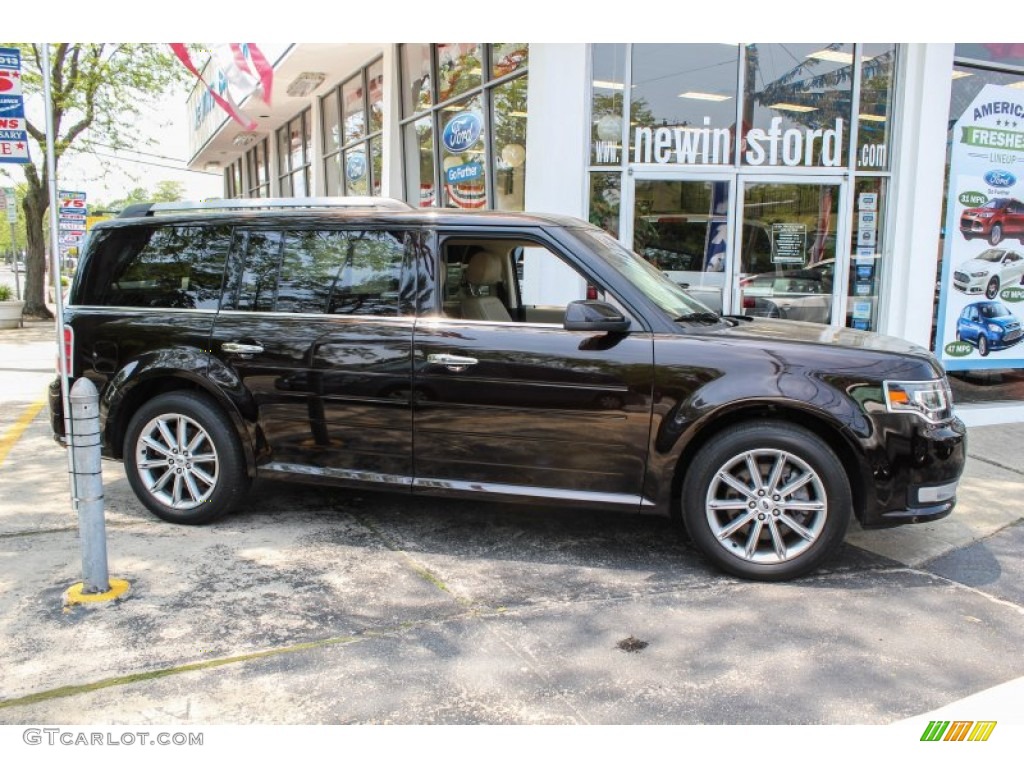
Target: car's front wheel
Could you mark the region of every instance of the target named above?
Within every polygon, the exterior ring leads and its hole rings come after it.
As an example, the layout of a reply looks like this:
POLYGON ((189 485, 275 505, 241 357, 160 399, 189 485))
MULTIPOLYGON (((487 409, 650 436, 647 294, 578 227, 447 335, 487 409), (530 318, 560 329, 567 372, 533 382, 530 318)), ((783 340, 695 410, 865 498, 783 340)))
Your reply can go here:
POLYGON ((989 347, 988 343, 987 338, 983 333, 978 336, 978 349, 980 356, 984 357, 989 354, 989 347))
POLYGON ((989 243, 994 246, 1001 242, 1003 236, 1001 224, 994 224, 990 232, 989 243))
POLYGON ((181 391, 159 395, 142 406, 129 421, 124 444, 124 463, 127 476, 136 495, 148 509, 160 518, 174 523, 199 524, 208 522, 229 512, 248 490, 248 479, 241 447, 230 422, 220 408, 207 396, 193 392, 181 391))
POLYGON ((993 276, 987 284, 985 294, 988 299, 995 299, 998 293, 1000 285, 999 277, 993 276))
POLYGON ((682 487, 683 521, 692 540, 707 557, 725 571, 741 577, 767 581, 794 579, 817 568, 840 548, 850 521, 852 506, 850 483, 840 460, 826 442, 808 430, 789 423, 766 421, 737 425, 717 435, 706 444, 689 467, 682 487))

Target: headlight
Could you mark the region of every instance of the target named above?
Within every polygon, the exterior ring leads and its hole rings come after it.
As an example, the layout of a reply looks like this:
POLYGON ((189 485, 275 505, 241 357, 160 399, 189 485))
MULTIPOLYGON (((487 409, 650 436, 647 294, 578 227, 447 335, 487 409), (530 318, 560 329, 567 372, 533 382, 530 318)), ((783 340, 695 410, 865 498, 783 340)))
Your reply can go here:
POLYGON ((995 214, 990 212, 985 212, 987 213, 980 213, 974 214, 979 218, 991 218, 995 214))
POLYGON ((993 324, 988 324, 987 327, 990 332, 994 333, 998 333, 1002 331, 1002 329, 999 325, 993 324))
POLYGON ((973 277, 984 277, 988 275, 988 271, 978 271, 980 272, 975 272, 971 273, 972 278, 973 277))
POLYGON ((925 381, 885 381, 884 385, 887 407, 890 412, 907 412, 916 414, 931 422, 939 422, 947 420, 952 417, 952 396, 948 383, 945 379, 925 381))

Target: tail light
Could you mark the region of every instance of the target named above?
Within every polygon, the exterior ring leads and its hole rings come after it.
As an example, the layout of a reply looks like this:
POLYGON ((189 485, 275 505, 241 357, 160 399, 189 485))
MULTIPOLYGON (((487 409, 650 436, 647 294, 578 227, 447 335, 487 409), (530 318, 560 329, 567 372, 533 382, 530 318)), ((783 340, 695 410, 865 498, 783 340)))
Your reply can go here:
POLYGON ((598 295, 597 286, 588 283, 586 291, 586 300, 598 300, 598 295))
MULTIPOLYGON (((63 325, 63 348, 65 371, 69 378, 73 378, 73 363, 74 341, 74 335, 73 328, 69 325, 63 325)), ((58 375, 60 372, 60 367, 58 362, 58 375)))
POLYGON ((752 309, 756 307, 755 299, 753 297, 749 297, 743 296, 743 309, 752 309))

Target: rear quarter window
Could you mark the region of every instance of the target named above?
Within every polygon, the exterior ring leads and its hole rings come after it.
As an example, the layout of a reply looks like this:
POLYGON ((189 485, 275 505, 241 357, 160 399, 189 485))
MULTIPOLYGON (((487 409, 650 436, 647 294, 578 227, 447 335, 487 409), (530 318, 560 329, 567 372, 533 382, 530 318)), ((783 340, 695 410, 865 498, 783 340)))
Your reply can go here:
POLYGON ((161 226, 155 225, 98 230, 93 233, 83 284, 75 303, 87 305, 160 308, 218 309, 226 257, 230 244, 230 228, 223 226, 184 225, 178 226, 161 226))

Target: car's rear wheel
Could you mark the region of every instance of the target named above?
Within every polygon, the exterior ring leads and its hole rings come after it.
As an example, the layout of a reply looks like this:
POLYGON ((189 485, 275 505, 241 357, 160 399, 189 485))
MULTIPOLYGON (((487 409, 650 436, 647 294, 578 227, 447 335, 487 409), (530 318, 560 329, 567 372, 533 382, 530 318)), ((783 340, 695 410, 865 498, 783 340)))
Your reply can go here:
POLYGON ((814 570, 839 549, 849 524, 852 506, 849 480, 840 460, 826 442, 809 430, 788 423, 764 421, 738 425, 713 437, 689 466, 682 488, 683 521, 693 541, 710 560, 726 571, 740 577, 769 581, 789 580, 814 570))
POLYGON ((994 246, 1001 242, 1003 236, 1001 224, 994 224, 990 232, 989 243, 994 246))
POLYGON ((979 334, 978 339, 978 349, 979 353, 983 358, 989 354, 989 348, 987 338, 984 334, 979 334))
POLYGON ((987 284, 985 294, 988 299, 995 299, 998 293, 1000 285, 999 277, 993 276, 987 284))
POLYGON ((131 419, 125 436, 124 459, 126 473, 136 495, 147 508, 163 520, 182 524, 203 524, 226 514, 241 500, 249 487, 243 452, 230 422, 218 406, 205 395, 182 391, 159 395, 141 407, 131 419))

